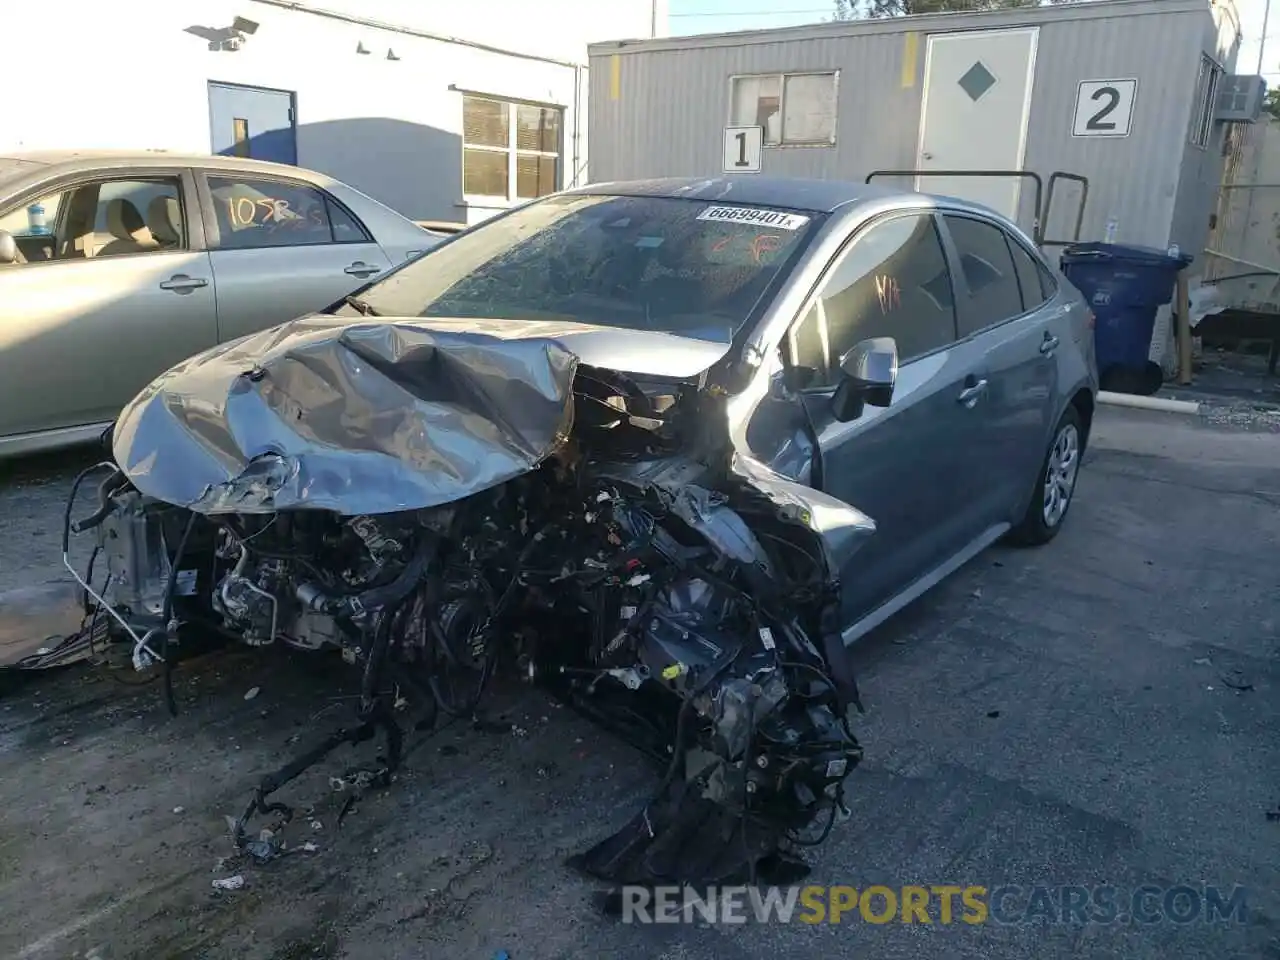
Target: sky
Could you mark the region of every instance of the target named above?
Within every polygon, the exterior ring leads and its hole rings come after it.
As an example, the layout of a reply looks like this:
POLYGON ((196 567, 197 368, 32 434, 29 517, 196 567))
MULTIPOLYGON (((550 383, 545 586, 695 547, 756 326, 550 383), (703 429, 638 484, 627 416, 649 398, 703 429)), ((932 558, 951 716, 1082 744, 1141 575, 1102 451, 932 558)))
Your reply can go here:
MULTIPOLYGON (((755 29, 805 24, 829 19, 834 7, 833 0, 669 0, 669 31, 675 35, 755 29)), ((1237 63, 1236 73, 1251 73, 1257 68, 1259 49, 1265 51, 1262 72, 1272 86, 1280 86, 1280 0, 1273 0, 1272 15, 1266 29, 1267 37, 1263 42, 1263 21, 1267 0, 1234 0, 1241 19, 1243 40, 1237 63)))

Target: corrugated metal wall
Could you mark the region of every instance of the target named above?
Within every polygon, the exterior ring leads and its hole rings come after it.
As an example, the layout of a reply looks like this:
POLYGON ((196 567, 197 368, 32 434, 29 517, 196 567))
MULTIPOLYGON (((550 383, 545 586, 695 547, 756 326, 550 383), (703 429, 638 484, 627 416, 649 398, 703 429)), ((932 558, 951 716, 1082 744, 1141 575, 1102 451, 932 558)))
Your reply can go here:
MULTIPOLYGON (((839 68, 837 143, 832 147, 766 148, 763 164, 765 174, 861 180, 872 169, 915 168, 927 33, 1034 25, 1040 28, 1025 168, 1046 177, 1057 169, 1088 176, 1091 191, 1082 236, 1100 238, 1110 217, 1118 219, 1120 241, 1161 244, 1167 241, 1181 179, 1192 96, 1205 34, 1214 30, 1209 0, 1121 0, 1021 12, 951 15, 829 25, 763 34, 592 46, 590 103, 591 181, 663 176, 718 175, 721 171, 722 132, 728 120, 731 75, 839 68), (1124 138, 1074 138, 1071 134, 1078 83, 1085 79, 1139 78, 1131 135, 1124 138)), ((1079 194, 1067 187, 1056 196, 1047 234, 1061 237, 1072 225, 1079 194)), ((1031 226, 1031 190, 1024 190, 1022 223, 1031 226)))
POLYGON ((690 48, 623 54, 614 60, 592 56, 589 134, 593 152, 590 174, 592 181, 660 176, 694 176, 721 173, 722 132, 729 118, 730 76, 801 70, 840 69, 836 147, 782 147, 766 149, 763 172, 773 175, 848 179, 877 167, 913 165, 920 109, 918 82, 910 90, 902 87, 903 34, 808 39, 700 49, 690 48))
MULTIPOLYGON (((1046 24, 1041 30, 1025 167, 1045 175, 1057 169, 1078 173, 1089 178, 1089 195, 1081 238, 1102 240, 1109 219, 1116 219, 1118 241, 1159 246, 1166 242, 1176 198, 1194 87, 1199 70, 1200 40, 1208 13, 1207 7, 1200 13, 1151 13, 1135 16, 1101 18, 1046 24), (1071 136, 1078 82, 1097 78, 1138 78, 1131 133, 1125 138, 1071 136)), ((1064 190, 1061 200, 1056 196, 1045 235, 1052 237, 1066 236, 1078 204, 1078 194, 1064 190)))

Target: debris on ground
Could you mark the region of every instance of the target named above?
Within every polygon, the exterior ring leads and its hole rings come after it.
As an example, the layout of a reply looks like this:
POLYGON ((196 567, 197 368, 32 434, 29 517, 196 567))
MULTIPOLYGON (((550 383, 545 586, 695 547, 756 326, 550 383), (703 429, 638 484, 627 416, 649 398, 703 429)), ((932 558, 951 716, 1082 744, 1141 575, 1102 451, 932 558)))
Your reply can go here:
POLYGON ((329 778, 330 788, 335 792, 341 792, 348 789, 364 790, 373 785, 378 775, 368 770, 359 770, 341 777, 333 776, 329 778))
POLYGON ((336 826, 340 829, 345 820, 348 815, 354 808, 357 798, 356 794, 352 793, 347 796, 338 814, 336 821, 336 826))
POLYGON ((1232 670, 1222 673, 1221 678, 1223 683, 1230 688, 1239 691, 1250 691, 1254 689, 1253 684, 1249 682, 1242 671, 1238 670, 1232 670))
POLYGON ((272 839, 261 839, 251 840, 245 843, 244 849, 247 854, 259 863, 266 863, 281 855, 281 847, 272 839))
POLYGON ((245 881, 243 875, 234 875, 234 876, 212 880, 212 885, 214 889, 228 891, 236 891, 241 889, 245 886, 245 881))
POLYGON ((182 815, 185 811, 185 807, 180 805, 174 807, 172 812, 176 815, 182 815))
POLYGON ((250 701, 257 697, 260 692, 260 687, 255 686, 249 689, 244 695, 244 701, 250 701))

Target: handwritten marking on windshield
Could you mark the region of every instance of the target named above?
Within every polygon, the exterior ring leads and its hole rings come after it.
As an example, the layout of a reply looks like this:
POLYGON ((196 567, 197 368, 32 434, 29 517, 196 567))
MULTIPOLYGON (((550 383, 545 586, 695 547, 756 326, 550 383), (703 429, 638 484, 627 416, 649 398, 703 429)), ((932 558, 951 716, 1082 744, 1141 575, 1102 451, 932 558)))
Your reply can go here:
POLYGON ((781 238, 775 234, 759 234, 753 239, 751 247, 754 260, 758 265, 770 253, 776 252, 781 247, 781 238))
MULTIPOLYGON (((781 238, 775 234, 757 234, 751 239, 749 247, 753 259, 756 264, 760 264, 767 254, 777 251, 781 246, 781 238)), ((739 239, 738 235, 729 235, 716 240, 711 247, 711 253, 721 253, 739 239)))

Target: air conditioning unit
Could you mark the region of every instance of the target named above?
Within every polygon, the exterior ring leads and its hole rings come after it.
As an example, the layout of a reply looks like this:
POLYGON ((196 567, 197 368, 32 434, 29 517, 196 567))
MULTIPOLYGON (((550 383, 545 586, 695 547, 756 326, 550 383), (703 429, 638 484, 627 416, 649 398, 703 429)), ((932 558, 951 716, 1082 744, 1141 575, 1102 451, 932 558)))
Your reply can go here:
POLYGON ((1250 75, 1230 75, 1222 78, 1217 97, 1214 119, 1219 122, 1252 124, 1258 121, 1262 112, 1267 86, 1266 81, 1262 76, 1250 75))

